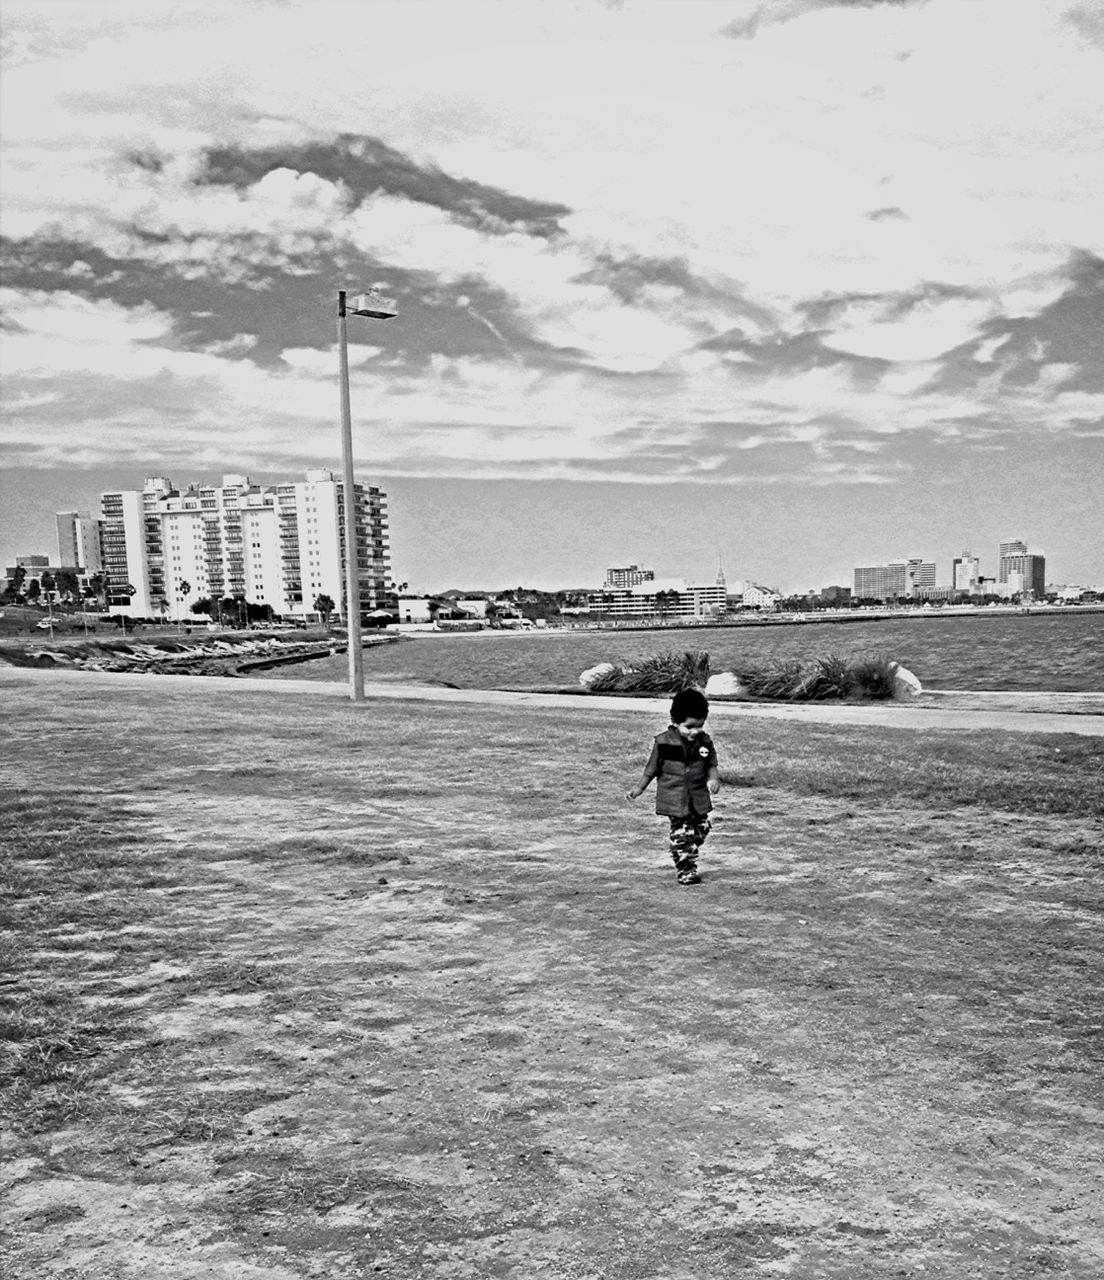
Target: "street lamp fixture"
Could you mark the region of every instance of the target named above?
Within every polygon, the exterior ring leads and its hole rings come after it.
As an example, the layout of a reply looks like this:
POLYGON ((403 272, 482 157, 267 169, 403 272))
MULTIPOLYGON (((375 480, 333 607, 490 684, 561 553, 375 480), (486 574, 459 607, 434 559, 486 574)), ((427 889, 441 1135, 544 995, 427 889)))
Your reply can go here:
POLYGON ((355 487, 353 461, 346 317, 348 311, 355 315, 375 319, 388 319, 398 315, 394 300, 382 297, 373 290, 355 295, 351 305, 347 304, 347 291, 338 289, 337 320, 340 372, 346 586, 346 607, 350 692, 351 701, 358 702, 364 701, 363 666, 359 585, 355 487))

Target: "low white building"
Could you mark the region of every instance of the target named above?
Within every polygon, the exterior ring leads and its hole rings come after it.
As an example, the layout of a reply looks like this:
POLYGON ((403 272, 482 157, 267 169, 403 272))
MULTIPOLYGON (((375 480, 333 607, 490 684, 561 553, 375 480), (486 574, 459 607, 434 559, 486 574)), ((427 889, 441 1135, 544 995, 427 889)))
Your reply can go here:
POLYGON ((742 607, 769 610, 774 610, 783 597, 780 592, 754 583, 746 583, 741 599, 742 607))
POLYGON ((645 617, 659 620, 676 619, 707 619, 722 616, 727 610, 727 585, 721 572, 713 583, 693 583, 681 578, 654 579, 621 589, 607 589, 590 594, 589 613, 613 617, 645 617))
POLYGON ((397 601, 398 619, 399 624, 413 624, 428 623, 433 620, 433 614, 430 608, 431 602, 431 597, 418 597, 400 596, 397 601))

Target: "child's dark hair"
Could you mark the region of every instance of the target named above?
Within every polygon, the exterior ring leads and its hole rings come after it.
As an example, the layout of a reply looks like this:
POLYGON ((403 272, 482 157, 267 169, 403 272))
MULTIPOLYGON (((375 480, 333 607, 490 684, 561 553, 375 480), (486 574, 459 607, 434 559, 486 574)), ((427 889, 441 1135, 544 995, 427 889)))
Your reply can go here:
POLYGON ((670 714, 672 723, 680 724, 689 719, 706 719, 709 711, 708 699, 701 691, 695 688, 687 688, 676 693, 671 704, 670 714))

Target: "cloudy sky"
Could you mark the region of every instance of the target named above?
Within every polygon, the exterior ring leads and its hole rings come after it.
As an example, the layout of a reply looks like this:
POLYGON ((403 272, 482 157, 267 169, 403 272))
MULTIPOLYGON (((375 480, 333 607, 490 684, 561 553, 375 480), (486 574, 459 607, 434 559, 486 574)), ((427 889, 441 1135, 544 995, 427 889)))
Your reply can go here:
POLYGON ((179 483, 241 470, 264 482, 340 462, 334 291, 376 284, 399 300, 399 318, 350 322, 357 471, 391 494, 395 576, 419 588, 590 585, 611 565, 642 560, 664 575, 746 577, 788 589, 849 581, 853 564, 911 555, 935 558, 945 583, 953 555, 970 546, 995 573, 997 540, 1019 536, 1047 554, 1049 580, 1104 582, 1104 2, 1097 0, 560 0, 3 0, 3 290, 0 560, 54 548, 53 511, 96 508, 99 491, 166 474, 179 483))

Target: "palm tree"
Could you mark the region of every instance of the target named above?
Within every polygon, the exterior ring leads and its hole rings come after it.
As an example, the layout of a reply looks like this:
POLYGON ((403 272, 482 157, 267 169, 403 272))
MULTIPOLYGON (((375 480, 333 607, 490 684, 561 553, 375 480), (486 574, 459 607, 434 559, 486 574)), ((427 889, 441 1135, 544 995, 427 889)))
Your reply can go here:
MULTIPOLYGON (((137 589, 133 584, 127 582, 120 588, 121 592, 127 596, 129 605, 133 597, 136 593, 137 589)), ((120 617, 123 635, 125 636, 126 632, 126 614, 122 614, 120 617)))

